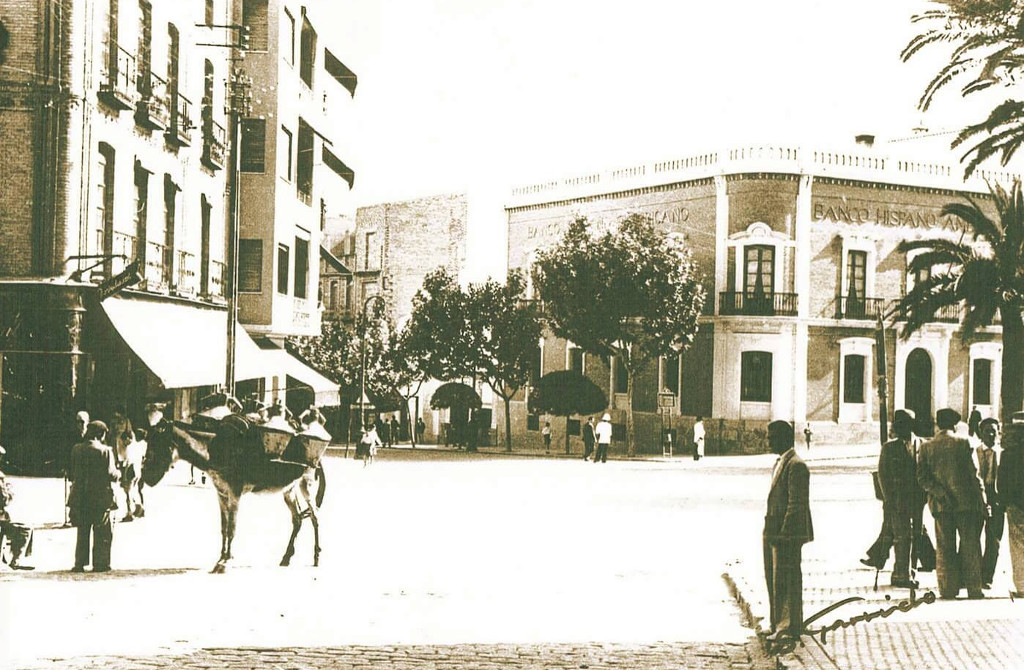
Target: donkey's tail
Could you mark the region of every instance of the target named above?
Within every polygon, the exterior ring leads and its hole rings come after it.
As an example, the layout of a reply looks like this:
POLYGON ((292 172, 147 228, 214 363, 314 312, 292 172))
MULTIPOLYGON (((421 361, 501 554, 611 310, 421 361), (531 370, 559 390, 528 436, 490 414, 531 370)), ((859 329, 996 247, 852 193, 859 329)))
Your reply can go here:
POLYGON ((322 463, 317 465, 316 471, 317 483, 318 481, 317 492, 315 498, 315 503, 318 509, 322 504, 326 490, 326 479, 324 467, 323 467, 322 463))

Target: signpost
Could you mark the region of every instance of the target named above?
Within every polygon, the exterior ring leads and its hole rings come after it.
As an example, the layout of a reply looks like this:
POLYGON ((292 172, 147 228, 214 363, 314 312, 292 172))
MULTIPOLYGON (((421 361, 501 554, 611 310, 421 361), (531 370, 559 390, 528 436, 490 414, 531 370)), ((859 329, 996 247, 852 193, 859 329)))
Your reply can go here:
POLYGON ((137 259, 128 264, 123 271, 101 282, 98 286, 100 300, 103 300, 115 294, 121 290, 127 287, 141 282, 143 278, 140 273, 140 264, 137 259))
POLYGON ((885 331, 884 323, 881 315, 879 315, 875 334, 876 344, 876 353, 875 357, 876 363, 877 384, 879 401, 880 444, 884 445, 888 439, 888 406, 887 389, 885 331))
POLYGON ((658 400, 659 412, 662 417, 662 437, 663 457, 672 457, 673 449, 672 414, 676 404, 676 394, 669 392, 661 392, 658 396, 658 400), (669 426, 667 433, 664 426, 665 416, 668 416, 669 426))

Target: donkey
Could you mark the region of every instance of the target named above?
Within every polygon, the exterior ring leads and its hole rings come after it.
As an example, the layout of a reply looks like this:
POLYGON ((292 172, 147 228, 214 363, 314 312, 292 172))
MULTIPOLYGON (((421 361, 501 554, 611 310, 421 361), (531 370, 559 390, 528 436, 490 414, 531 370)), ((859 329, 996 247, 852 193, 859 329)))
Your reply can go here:
POLYGON ((144 517, 144 501, 141 482, 142 466, 147 445, 145 441, 138 440, 130 420, 124 415, 118 412, 114 412, 109 423, 110 436, 113 441, 116 459, 121 474, 120 485, 125 494, 126 512, 122 521, 130 523, 135 517, 144 517))
MULTIPOLYGON (((176 458, 180 458, 209 474, 219 498, 222 536, 220 557, 211 572, 223 573, 231 556, 231 547, 235 531, 239 500, 244 493, 281 492, 292 516, 292 532, 280 566, 288 566, 295 551, 294 544, 305 517, 310 517, 314 534, 313 565, 318 566, 320 553, 318 515, 326 490, 326 479, 322 463, 313 468, 302 464, 270 460, 263 451, 251 443, 252 432, 227 430, 214 434, 190 430, 187 424, 169 421, 159 411, 150 414, 151 429, 148 434, 148 447, 142 469, 142 480, 149 487, 155 486, 170 468, 176 458)), ((248 425, 236 421, 233 425, 248 425)))

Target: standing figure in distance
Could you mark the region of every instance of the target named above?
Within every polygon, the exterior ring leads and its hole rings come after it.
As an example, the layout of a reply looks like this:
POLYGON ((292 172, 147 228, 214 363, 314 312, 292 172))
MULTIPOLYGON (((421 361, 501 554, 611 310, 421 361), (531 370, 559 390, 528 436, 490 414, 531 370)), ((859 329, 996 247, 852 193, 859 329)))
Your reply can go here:
POLYGON ((972 437, 979 437, 980 425, 982 420, 980 411, 978 410, 977 406, 974 406, 969 416, 968 423, 968 434, 972 437))
POLYGON ((612 436, 612 426, 610 422, 610 414, 605 413, 595 429, 595 434, 597 441, 597 449, 594 456, 594 463, 607 462, 607 455, 612 436))
POLYGON ((92 421, 88 424, 83 441, 72 448, 69 477, 72 483, 69 504, 72 524, 77 527, 77 537, 74 572, 83 572, 90 558, 90 541, 92 541, 92 572, 109 572, 112 537, 112 528, 110 512, 115 506, 112 483, 118 481, 119 477, 112 448, 104 444, 109 430, 103 421, 92 421))
POLYGON ((794 446, 794 427, 789 422, 776 420, 768 424, 768 440, 771 451, 779 456, 773 471, 763 534, 764 566, 770 605, 771 633, 768 641, 775 642, 785 639, 798 639, 802 633, 803 616, 801 559, 803 544, 813 540, 813 530, 809 502, 809 472, 805 463, 796 453, 794 446))
POLYGON ((552 436, 550 421, 545 421, 545 424, 541 431, 544 443, 545 453, 549 453, 551 444, 552 436))
POLYGON ((1005 507, 1010 549, 1010 556, 1014 587, 1010 597, 1024 597, 1024 425, 1013 423, 1005 426, 1003 437, 1004 450, 998 466, 997 488, 1000 501, 1005 507))
POLYGON ((912 410, 901 409, 894 413, 892 431, 895 437, 882 446, 878 464, 879 483, 882 489, 884 518, 892 532, 895 563, 890 584, 897 588, 918 588, 918 584, 912 578, 912 571, 916 564, 915 540, 920 534, 926 495, 919 485, 917 478, 917 463, 921 440, 913 434, 915 416, 912 410))
POLYGON ((399 432, 400 425, 397 416, 392 416, 391 418, 390 429, 391 443, 389 446, 396 444, 399 440, 399 432))
POLYGON ((984 489, 975 464, 975 455, 968 439, 957 435, 953 432, 961 417, 954 409, 945 408, 936 412, 937 435, 921 446, 918 468, 918 480, 922 488, 928 493, 929 507, 935 522, 938 588, 942 599, 954 599, 962 588, 966 588, 970 599, 983 599, 980 536, 983 518, 988 515, 984 489))
POLYGON ((416 429, 416 442, 420 444, 424 444, 425 428, 425 423, 421 417, 417 417, 416 422, 415 431, 416 429))
POLYGON ((583 427, 583 435, 584 449, 583 460, 588 460, 593 452, 596 440, 595 427, 593 421, 593 417, 588 417, 586 424, 583 427))
POLYGON ((1005 511, 997 492, 997 476, 1002 449, 999 443, 999 422, 993 418, 986 418, 979 423, 978 434, 981 444, 975 449, 979 469, 991 515, 983 521, 984 549, 982 559, 982 575, 983 589, 990 589, 996 568, 999 551, 1005 525, 1005 511))
POLYGON ((703 425, 703 421, 701 416, 697 416, 696 421, 693 427, 693 460, 697 461, 704 455, 705 435, 706 437, 705 429, 703 425))

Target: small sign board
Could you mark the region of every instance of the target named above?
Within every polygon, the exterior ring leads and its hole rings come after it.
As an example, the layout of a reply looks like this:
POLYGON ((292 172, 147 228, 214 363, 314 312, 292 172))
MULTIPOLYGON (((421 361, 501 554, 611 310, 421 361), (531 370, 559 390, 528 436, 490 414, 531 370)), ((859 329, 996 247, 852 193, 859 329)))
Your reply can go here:
POLYGON ((660 392, 658 396, 658 406, 663 409, 667 408, 670 409, 676 406, 676 394, 669 392, 660 392))
POLYGON ((105 280, 98 285, 100 301, 115 294, 119 291, 127 287, 138 283, 142 281, 142 277, 139 271, 140 267, 139 261, 135 260, 127 265, 123 271, 105 280))

